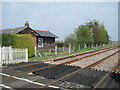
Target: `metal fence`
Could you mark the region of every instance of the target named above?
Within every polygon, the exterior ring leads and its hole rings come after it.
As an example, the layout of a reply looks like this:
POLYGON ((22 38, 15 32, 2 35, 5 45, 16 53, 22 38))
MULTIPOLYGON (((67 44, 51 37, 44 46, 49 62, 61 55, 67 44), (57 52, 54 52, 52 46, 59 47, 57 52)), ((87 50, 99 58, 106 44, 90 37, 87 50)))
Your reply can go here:
POLYGON ((28 49, 17 49, 9 47, 0 47, 0 65, 9 64, 13 64, 23 62, 28 62, 28 49))

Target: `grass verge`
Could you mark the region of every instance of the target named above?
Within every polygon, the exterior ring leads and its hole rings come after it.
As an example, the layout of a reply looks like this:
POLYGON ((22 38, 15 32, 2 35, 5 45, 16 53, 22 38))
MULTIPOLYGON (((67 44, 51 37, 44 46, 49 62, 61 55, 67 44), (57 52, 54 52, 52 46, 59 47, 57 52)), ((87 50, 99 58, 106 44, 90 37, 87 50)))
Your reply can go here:
MULTIPOLYGON (((45 60, 54 58, 59 57, 70 55, 75 54, 82 53, 87 51, 96 50, 103 48, 109 47, 111 46, 103 46, 99 47, 89 48, 84 48, 80 50, 78 50, 69 54, 69 53, 62 52, 64 53, 57 55, 52 54, 48 56, 44 57, 46 56, 42 57, 37 56, 35 57, 29 58, 29 61, 33 61, 36 60, 34 61, 39 60, 45 60)), ((49 52, 48 51, 48 53, 49 53, 49 52)))

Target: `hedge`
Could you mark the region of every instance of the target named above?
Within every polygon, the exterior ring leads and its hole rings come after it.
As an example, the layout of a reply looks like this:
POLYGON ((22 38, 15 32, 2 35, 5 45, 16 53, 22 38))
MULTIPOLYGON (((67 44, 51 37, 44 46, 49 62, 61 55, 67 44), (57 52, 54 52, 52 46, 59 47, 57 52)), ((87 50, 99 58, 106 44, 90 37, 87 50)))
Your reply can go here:
POLYGON ((5 33, 1 34, 0 35, 0 45, 3 46, 12 46, 14 42, 14 35, 10 34, 5 33))
POLYGON ((15 48, 22 48, 20 49, 24 48, 28 48, 28 57, 30 57, 34 56, 34 48, 32 36, 27 34, 19 35, 21 34, 17 35, 17 33, 14 38, 14 43, 12 47, 15 48))

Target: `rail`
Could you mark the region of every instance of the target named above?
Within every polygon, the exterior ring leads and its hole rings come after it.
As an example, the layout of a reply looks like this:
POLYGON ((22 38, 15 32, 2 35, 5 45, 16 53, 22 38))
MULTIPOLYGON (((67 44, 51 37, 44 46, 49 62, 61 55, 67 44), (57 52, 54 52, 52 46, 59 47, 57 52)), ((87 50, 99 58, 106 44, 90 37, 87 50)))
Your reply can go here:
MULTIPOLYGON (((24 72, 20 73, 22 72, 12 75, 11 74, 11 78, 13 76, 25 75, 24 74, 33 72, 38 70, 42 70, 48 68, 53 67, 64 64, 72 63, 76 61, 82 60, 84 58, 90 57, 94 55, 98 54, 109 51, 114 49, 116 48, 111 48, 113 49, 109 49, 96 53, 91 55, 85 56, 81 58, 70 61, 69 61, 55 65, 47 66, 42 68, 38 68, 30 71, 24 72)), ((76 72, 72 72, 75 73, 79 71, 74 71, 76 72)), ((84 69, 88 68, 87 66, 86 68, 82 68, 84 69)), ((103 60, 98 61, 101 62, 103 60)), ((110 57, 109 55, 108 57, 110 57)), ((97 61, 96 63, 98 63, 97 61)), ((107 57, 106 56, 106 58, 107 58, 107 57)), ((95 64, 95 63, 94 62, 94 64, 95 64)), ((93 67, 93 64, 92 65, 93 67)), ((89 67, 90 67, 90 66, 89 65, 89 67)), ((9 77, 8 76, 8 78, 9 78, 9 77)))
MULTIPOLYGON (((58 79, 53 81, 54 82, 51 82, 45 85, 47 86, 44 87, 47 87, 52 84, 62 80, 66 78, 68 78, 75 74, 84 70, 95 66, 96 65, 97 65, 108 58, 109 58, 119 52, 120 51, 118 51, 114 53, 109 56, 106 57, 94 63, 83 68, 77 70, 69 74, 58 79)), ((96 88, 98 86, 97 84, 96 88)))
POLYGON ((105 80, 111 72, 115 72, 116 70, 119 66, 119 64, 118 64, 114 67, 102 78, 93 88, 100 88, 100 87, 105 80))
MULTIPOLYGON (((109 47, 109 48, 100 49, 98 50, 90 51, 83 53, 78 54, 65 57, 59 58, 60 59, 50 60, 51 61, 56 61, 63 60, 69 58, 75 57, 81 55, 85 55, 90 53, 97 52, 103 50, 107 50, 108 49, 108 51, 117 47, 109 47)), ((25 64, 25 65, 13 67, 7 68, 10 70, 11 69, 15 69, 29 66, 34 65, 36 65, 41 63, 43 62, 37 62, 35 63, 25 64)), ((47 62, 49 61, 44 61, 47 62)), ((60 63, 63 64, 65 63, 60 63)), ((55 66, 54 64, 53 66, 55 66)), ((101 53, 102 53, 102 52, 101 51, 101 53)), ((99 53, 98 52, 98 54, 99 54, 99 53)), ((95 54, 94 53, 94 55, 95 55, 95 54)), ((77 58, 77 60, 78 60, 78 59, 77 58)), ((75 61, 75 60, 74 59, 74 61, 75 61)), ((59 64, 58 63, 58 65, 59 65, 59 64)))

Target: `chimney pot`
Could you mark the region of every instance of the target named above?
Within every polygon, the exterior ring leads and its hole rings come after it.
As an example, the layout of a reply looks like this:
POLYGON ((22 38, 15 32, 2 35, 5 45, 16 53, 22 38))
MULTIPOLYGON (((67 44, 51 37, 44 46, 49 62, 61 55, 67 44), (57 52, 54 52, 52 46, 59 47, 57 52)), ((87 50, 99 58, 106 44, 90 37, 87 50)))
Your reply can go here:
POLYGON ((29 24, 27 20, 24 25, 25 27, 29 27, 29 24))

